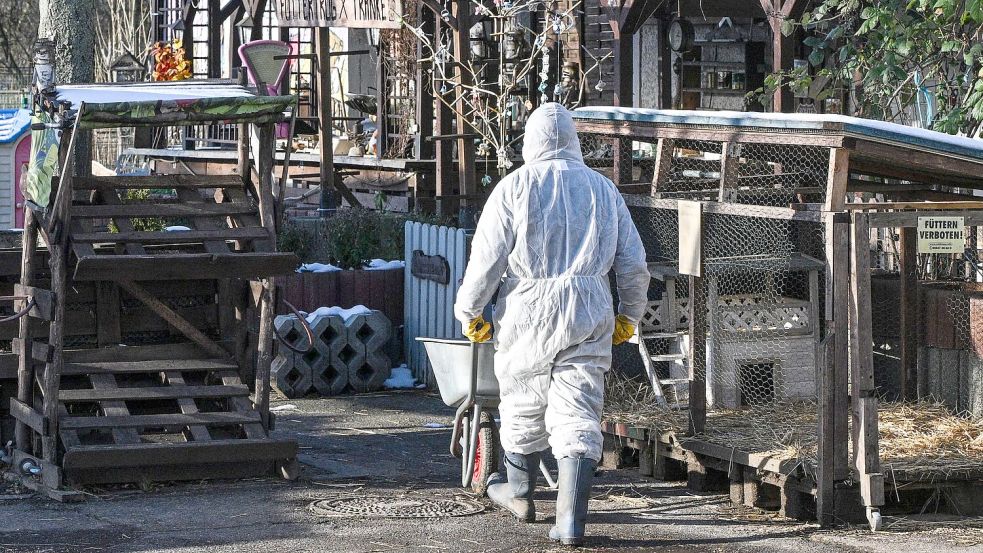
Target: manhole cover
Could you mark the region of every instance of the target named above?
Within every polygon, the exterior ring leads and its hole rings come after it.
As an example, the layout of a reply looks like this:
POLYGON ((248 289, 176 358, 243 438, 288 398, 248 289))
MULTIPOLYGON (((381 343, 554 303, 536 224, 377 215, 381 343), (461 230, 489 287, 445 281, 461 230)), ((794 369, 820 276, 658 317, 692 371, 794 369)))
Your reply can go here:
POLYGON ((432 518, 468 516, 484 511, 484 506, 476 501, 461 499, 410 498, 402 497, 393 498, 373 496, 317 500, 311 504, 310 509, 315 516, 339 516, 393 518, 432 518))

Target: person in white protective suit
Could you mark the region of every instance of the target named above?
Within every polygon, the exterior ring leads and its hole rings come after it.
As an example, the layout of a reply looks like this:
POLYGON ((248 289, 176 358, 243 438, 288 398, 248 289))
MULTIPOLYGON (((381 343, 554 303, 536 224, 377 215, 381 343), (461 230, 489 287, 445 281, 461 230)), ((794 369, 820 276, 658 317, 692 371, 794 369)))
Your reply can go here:
POLYGON ((643 244, 616 185, 584 164, 572 117, 562 105, 548 102, 533 112, 526 125, 523 150, 524 166, 505 177, 491 193, 479 219, 467 269, 454 307, 468 338, 479 343, 491 338, 491 326, 481 314, 498 288, 494 317, 496 342, 495 369, 500 386, 501 441, 506 453, 506 482, 494 474, 487 491, 490 498, 525 522, 535 521, 533 497, 541 452, 550 446, 560 468, 556 523, 549 536, 571 546, 583 542, 591 480, 602 451, 601 417, 605 374, 611 366, 612 346, 630 338, 646 307, 649 276, 643 244), (620 303, 615 317, 608 274, 614 269, 620 303))

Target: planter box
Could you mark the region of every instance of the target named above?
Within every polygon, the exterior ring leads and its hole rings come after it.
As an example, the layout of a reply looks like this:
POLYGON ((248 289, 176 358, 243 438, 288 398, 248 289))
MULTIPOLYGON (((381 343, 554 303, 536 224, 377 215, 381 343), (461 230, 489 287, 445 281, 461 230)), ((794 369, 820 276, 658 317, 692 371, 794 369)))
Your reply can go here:
MULTIPOLYGON (((403 289, 404 269, 391 269, 367 271, 363 270, 320 273, 298 273, 284 277, 277 277, 277 284, 282 286, 280 298, 289 302, 300 310, 310 312, 320 307, 338 306, 344 308, 350 308, 356 305, 363 305, 370 309, 382 311, 392 323, 394 327, 402 326, 404 319, 403 307, 404 303, 403 289)), ((276 313, 285 315, 290 311, 280 301, 276 313)))

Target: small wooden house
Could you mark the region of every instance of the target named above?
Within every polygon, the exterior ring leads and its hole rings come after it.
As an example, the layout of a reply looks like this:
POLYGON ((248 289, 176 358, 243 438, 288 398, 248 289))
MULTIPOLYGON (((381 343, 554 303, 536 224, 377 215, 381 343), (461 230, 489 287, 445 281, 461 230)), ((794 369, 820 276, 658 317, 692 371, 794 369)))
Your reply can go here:
POLYGON ((23 199, 20 188, 21 179, 25 177, 30 158, 30 130, 31 120, 29 112, 25 110, 0 110, 0 229, 19 228, 23 225, 23 199))

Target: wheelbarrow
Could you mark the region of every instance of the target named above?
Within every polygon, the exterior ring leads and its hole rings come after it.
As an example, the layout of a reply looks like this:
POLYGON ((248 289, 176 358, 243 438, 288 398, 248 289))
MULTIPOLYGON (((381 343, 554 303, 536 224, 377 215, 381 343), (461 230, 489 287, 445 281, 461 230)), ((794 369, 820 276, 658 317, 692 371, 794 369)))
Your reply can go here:
MULTIPOLYGON (((500 446, 498 429, 492 413, 499 405, 499 385, 494 372, 494 346, 491 342, 473 343, 467 340, 427 338, 417 338, 424 346, 437 383, 440 395, 445 404, 456 409, 450 445, 450 454, 462 460, 461 486, 481 495, 486 491, 488 477, 498 469, 500 446)), ((555 488, 556 482, 545 463, 541 460, 540 469, 550 487, 555 488)))

